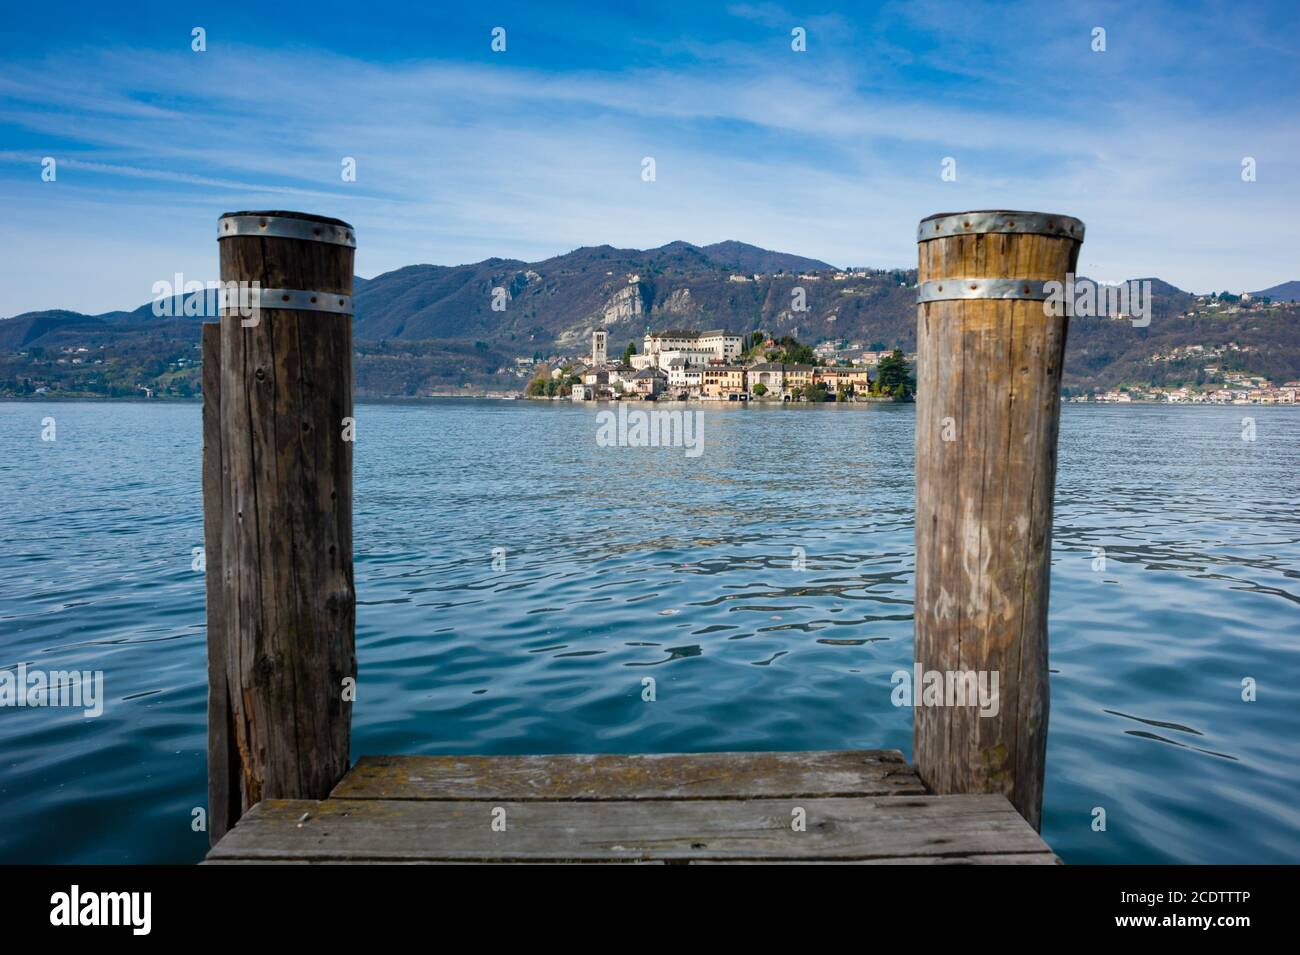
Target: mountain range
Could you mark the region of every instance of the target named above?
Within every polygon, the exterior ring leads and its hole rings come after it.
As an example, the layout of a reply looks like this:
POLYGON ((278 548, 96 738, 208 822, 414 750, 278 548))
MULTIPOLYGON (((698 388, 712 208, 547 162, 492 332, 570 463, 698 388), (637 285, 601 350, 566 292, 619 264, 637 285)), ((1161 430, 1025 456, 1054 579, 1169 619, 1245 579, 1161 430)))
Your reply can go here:
MULTIPOLYGON (((354 282, 357 391, 363 396, 518 390, 517 359, 585 355, 593 330, 606 329, 612 355, 649 329, 722 327, 739 334, 759 329, 809 342, 842 340, 870 347, 915 349, 915 269, 841 271, 826 262, 731 241, 701 247, 679 241, 649 250, 586 247, 536 263, 497 258, 459 266, 413 265, 354 282), (794 308, 801 293, 806 310, 794 308)), ((1149 328, 1136 329, 1127 321, 1074 319, 1067 349, 1065 384, 1077 389, 1132 384, 1162 384, 1197 374, 1186 360, 1153 361, 1152 355, 1175 353, 1182 346, 1240 347, 1218 364, 1281 379, 1300 379, 1300 305, 1253 309, 1228 300, 1213 308, 1198 307, 1196 296, 1152 278, 1153 314, 1149 328)), ((0 321, 0 388, 11 394, 26 380, 44 380, 55 372, 59 390, 106 374, 111 363, 118 378, 179 379, 193 390, 193 350, 202 316, 158 319, 149 303, 133 310, 90 315, 60 310, 30 312, 0 321), (73 366, 57 362, 70 346, 87 358, 73 366), (94 365, 92 353, 110 358, 94 365)), ((1290 281, 1251 295, 1293 302, 1300 297, 1300 281, 1290 281)))

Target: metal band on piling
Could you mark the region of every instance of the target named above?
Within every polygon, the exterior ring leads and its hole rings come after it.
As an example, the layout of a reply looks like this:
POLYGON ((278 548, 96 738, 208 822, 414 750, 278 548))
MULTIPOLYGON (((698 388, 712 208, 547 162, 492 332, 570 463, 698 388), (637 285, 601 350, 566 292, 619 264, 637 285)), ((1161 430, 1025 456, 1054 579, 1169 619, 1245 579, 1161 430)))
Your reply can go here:
POLYGON ((351 227, 336 225, 313 220, 272 216, 247 216, 236 215, 222 217, 219 221, 218 240, 239 236, 258 235, 321 242, 356 248, 355 232, 351 227))
POLYGON ((1082 242, 1084 235, 1084 223, 1077 218, 1043 213, 1008 211, 979 211, 954 214, 943 214, 922 220, 918 226, 917 241, 921 242, 958 235, 998 233, 1058 236, 1082 242))
POLYGON ((925 281, 919 285, 917 291, 917 304, 940 301, 989 299, 996 300, 1023 300, 1044 301, 1052 296, 1045 290, 1046 282, 1034 279, 996 278, 964 278, 925 281))
POLYGON ((241 301, 236 303, 226 301, 223 288, 221 310, 247 308, 313 311, 349 315, 354 315, 352 296, 320 291, 268 288, 264 289, 240 289, 237 294, 241 301), (244 302, 245 297, 256 300, 244 302))

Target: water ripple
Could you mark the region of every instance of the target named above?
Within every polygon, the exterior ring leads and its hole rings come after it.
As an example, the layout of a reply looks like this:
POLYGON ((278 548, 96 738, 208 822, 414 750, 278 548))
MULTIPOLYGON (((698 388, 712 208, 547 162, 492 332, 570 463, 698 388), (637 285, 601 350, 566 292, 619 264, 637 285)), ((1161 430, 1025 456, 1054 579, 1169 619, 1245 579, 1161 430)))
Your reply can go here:
MULTIPOLYGON (((911 747, 911 713, 890 704, 891 672, 912 666, 913 408, 704 409, 706 452, 693 460, 672 449, 596 448, 593 411, 558 403, 426 401, 358 405, 364 436, 355 453, 355 526, 359 680, 352 753, 616 752, 911 747)), ((1065 407, 1062 421, 1051 580, 1052 702, 1043 834, 1067 862, 1285 862, 1300 858, 1300 763, 1300 505, 1300 413, 1253 407, 1258 440, 1242 442, 1237 409, 1065 407), (1095 806, 1107 808, 1107 832, 1091 830, 1095 806), (1246 679, 1257 681, 1254 703, 1242 699, 1246 679)), ((191 829, 192 809, 205 803, 204 577, 190 569, 191 549, 202 545, 198 405, 6 404, 0 417, 0 620, 4 665, 105 672, 105 715, 45 709, 0 709, 0 861, 193 862, 207 841, 191 829), (58 417, 58 443, 39 441, 40 419, 58 417)))

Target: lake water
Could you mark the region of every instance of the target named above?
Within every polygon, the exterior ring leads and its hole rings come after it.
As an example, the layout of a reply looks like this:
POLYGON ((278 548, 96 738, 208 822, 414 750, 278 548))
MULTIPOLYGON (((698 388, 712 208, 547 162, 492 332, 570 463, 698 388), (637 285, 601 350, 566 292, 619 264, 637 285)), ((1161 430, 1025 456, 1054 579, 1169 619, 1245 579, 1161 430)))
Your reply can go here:
MULTIPOLYGON (((597 447, 595 410, 562 403, 429 400, 359 405, 355 473, 358 686, 352 754, 630 752, 896 747, 910 754, 911 712, 890 704, 890 673, 912 665, 913 407, 703 408, 703 454, 689 458, 681 448, 597 447), (656 702, 642 701, 643 677, 656 678, 656 702), (493 548, 504 548, 504 569, 493 569, 493 548)), ((1300 852, 1300 410, 1251 407, 1067 407, 1063 408, 1051 599, 1052 700, 1043 835, 1066 862, 1297 862, 1300 852), (1242 701, 1244 677, 1258 681, 1257 701, 1242 701), (1094 806, 1106 809, 1107 831, 1092 831, 1094 806), (1244 416, 1255 419, 1255 441, 1242 440, 1244 416), (1094 547, 1105 548, 1106 568, 1094 569, 1094 547)), ((204 584, 190 557, 202 541, 198 404, 0 404, 0 668, 103 670, 106 705, 97 719, 69 709, 0 708, 0 862, 196 862, 206 850, 207 834, 191 831, 192 810, 206 802, 204 584), (55 417, 56 441, 40 440, 44 417, 55 417)))

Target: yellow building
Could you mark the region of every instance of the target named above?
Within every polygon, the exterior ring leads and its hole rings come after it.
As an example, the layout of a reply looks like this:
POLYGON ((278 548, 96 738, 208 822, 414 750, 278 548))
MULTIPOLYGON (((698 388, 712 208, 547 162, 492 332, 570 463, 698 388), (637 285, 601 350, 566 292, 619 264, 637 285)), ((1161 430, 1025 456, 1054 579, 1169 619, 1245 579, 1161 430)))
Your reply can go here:
POLYGON ((791 364, 785 366, 784 379, 786 393, 794 394, 804 387, 814 382, 814 366, 808 365, 791 364))
POLYGON ((709 365, 702 368, 702 389, 704 396, 716 398, 732 398, 746 393, 746 372, 744 367, 725 365, 709 365))
POLYGON ((865 394, 869 389, 869 376, 867 370, 836 366, 815 368, 814 380, 825 383, 829 391, 836 393, 841 389, 852 390, 856 393, 865 394))

